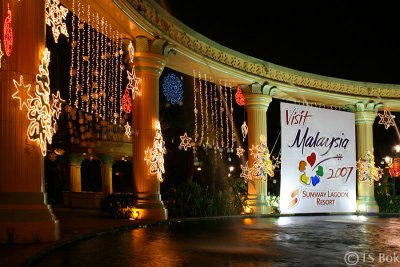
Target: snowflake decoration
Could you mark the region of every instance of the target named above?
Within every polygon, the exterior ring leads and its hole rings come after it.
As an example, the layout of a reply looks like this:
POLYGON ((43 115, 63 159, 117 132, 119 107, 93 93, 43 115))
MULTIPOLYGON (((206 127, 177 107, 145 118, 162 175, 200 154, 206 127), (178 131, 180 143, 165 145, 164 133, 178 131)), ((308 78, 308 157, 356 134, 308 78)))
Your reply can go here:
POLYGON ((391 126, 395 126, 395 122, 394 120, 395 116, 394 115, 390 115, 392 114, 386 110, 384 110, 384 114, 382 114, 378 113, 378 114, 380 118, 379 124, 383 124, 385 127, 385 129, 387 129, 391 126))
POLYGON ((62 99, 60 95, 60 91, 57 91, 56 95, 52 94, 52 98, 51 105, 53 120, 55 124, 56 119, 59 119, 60 113, 61 115, 62 107, 62 103, 63 103, 66 101, 62 99))
POLYGON ((360 158, 357 162, 358 176, 359 181, 362 182, 367 182, 371 184, 372 185, 374 181, 379 181, 382 176, 383 172, 380 167, 375 166, 374 156, 369 150, 364 158, 360 158))
POLYGON ((3 36, 4 46, 6 56, 10 56, 12 51, 13 41, 12 21, 12 13, 10 7, 10 3, 8 3, 7 10, 7 15, 4 22, 3 36))
POLYGON ((246 183, 250 181, 252 181, 252 172, 250 168, 248 166, 248 160, 244 166, 241 163, 241 167, 242 173, 241 171, 240 177, 242 177, 246 183))
POLYGON ((185 151, 187 151, 187 148, 191 147, 191 143, 190 142, 192 138, 187 136, 187 135, 186 131, 183 136, 180 136, 181 141, 180 146, 184 148, 185 151))
POLYGON ((244 141, 248 133, 248 127, 246 123, 246 121, 244 121, 241 127, 241 129, 243 137, 243 141, 244 141))
POLYGON ((172 106, 182 102, 183 96, 183 84, 182 82, 176 74, 172 73, 167 75, 163 78, 163 83, 162 85, 163 89, 163 93, 167 100, 167 101, 171 102, 172 106))
POLYGON ((240 88, 242 87, 238 87, 236 91, 235 96, 236 103, 240 106, 241 106, 245 105, 245 101, 242 89, 240 88))
POLYGON ((280 152, 277 157, 273 156, 271 156, 271 158, 274 163, 274 165, 273 163, 275 169, 281 168, 280 167, 281 162, 280 157, 280 152))
POLYGON ((21 76, 20 74, 20 80, 19 84, 16 80, 13 80, 16 91, 12 96, 12 98, 19 100, 19 102, 20 110, 24 109, 22 108, 24 107, 28 109, 28 101, 34 97, 30 94, 31 84, 24 85, 23 78, 22 74, 21 76))
POLYGON ((242 172, 243 173, 239 176, 244 178, 246 182, 250 180, 259 179, 266 180, 268 176, 274 177, 274 169, 275 167, 270 158, 270 154, 264 137, 260 137, 260 144, 255 146, 253 144, 250 152, 254 159, 253 166, 249 167, 247 161, 245 166, 241 165, 242 172))
POLYGON ((151 148, 148 147, 145 151, 145 156, 144 160, 146 161, 146 164, 150 166, 150 174, 152 175, 156 175, 160 182, 164 181, 163 180, 162 174, 165 173, 164 162, 164 154, 166 154, 165 142, 163 140, 160 123, 159 121, 156 121, 155 126, 156 130, 156 134, 154 138, 153 147, 151 148))
POLYGON ((125 129, 125 134, 128 138, 129 137, 132 135, 131 127, 128 122, 127 122, 125 126, 124 125, 125 129))
POLYGON ((60 5, 60 4, 59 0, 46 0, 46 24, 52 27, 52 32, 55 43, 58 43, 58 39, 61 33, 62 34, 63 34, 67 37, 69 37, 66 25, 64 21, 62 20, 66 20, 66 17, 68 13, 68 9, 60 5))
POLYGON ((236 154, 240 159, 241 155, 242 157, 245 151, 240 145, 237 149, 236 147, 236 154))

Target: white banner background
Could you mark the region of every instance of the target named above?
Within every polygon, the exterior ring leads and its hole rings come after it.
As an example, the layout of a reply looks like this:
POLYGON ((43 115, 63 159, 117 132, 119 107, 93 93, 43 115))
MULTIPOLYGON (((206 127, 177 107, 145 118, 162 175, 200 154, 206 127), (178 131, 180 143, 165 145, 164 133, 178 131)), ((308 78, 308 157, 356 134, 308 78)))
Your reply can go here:
POLYGON ((281 103, 281 156, 281 167, 280 209, 282 214, 289 213, 315 213, 338 212, 356 212, 356 154, 355 131, 355 118, 353 113, 304 106, 285 103, 281 103))

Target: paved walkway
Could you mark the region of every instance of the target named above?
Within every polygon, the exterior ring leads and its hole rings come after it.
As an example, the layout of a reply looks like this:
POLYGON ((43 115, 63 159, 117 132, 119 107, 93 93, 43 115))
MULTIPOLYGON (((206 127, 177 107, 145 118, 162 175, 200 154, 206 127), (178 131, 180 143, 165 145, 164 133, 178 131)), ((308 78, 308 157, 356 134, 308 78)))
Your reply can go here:
POLYGON ((23 245, 19 244, 11 245, 0 245, 0 266, 5 267, 24 266, 30 258, 36 255, 40 255, 51 249, 70 242, 94 235, 97 233, 124 228, 124 227, 128 228, 137 226, 141 224, 150 223, 149 221, 130 221, 126 219, 120 219, 106 218, 101 216, 99 210, 83 209, 75 209, 60 207, 52 207, 53 211, 60 223, 60 240, 56 242, 36 244, 31 244, 23 245))

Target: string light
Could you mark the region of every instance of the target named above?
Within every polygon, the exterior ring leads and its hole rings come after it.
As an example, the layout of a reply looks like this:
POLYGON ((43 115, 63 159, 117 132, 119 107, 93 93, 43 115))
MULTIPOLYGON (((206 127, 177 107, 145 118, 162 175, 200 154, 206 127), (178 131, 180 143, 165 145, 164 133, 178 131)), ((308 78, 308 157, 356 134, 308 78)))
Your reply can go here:
POLYGON ((379 124, 380 124, 384 125, 386 130, 391 126, 395 126, 395 122, 394 120, 395 116, 393 115, 391 115, 390 111, 384 110, 384 114, 377 113, 380 118, 379 124))
POLYGON ((13 43, 13 39, 12 20, 12 14, 10 6, 10 3, 8 3, 7 8, 7 14, 4 23, 3 42, 4 40, 4 49, 6 56, 10 56, 12 51, 13 43))
POLYGON ((58 43, 58 39, 60 35, 60 34, 64 34, 66 37, 69 37, 66 25, 62 20, 66 20, 66 17, 68 13, 68 9, 60 5, 60 4, 59 0, 46 0, 45 9, 46 7, 46 24, 52 27, 52 32, 55 43, 58 43))
POLYGON ((233 95, 232 88, 231 86, 229 87, 230 93, 230 113, 231 127, 232 131, 231 132, 231 152, 233 152, 234 144, 234 129, 233 112, 233 95))
POLYGON ((145 156, 144 160, 146 161, 146 164, 150 166, 150 174, 152 175, 156 175, 160 182, 164 181, 163 180, 162 174, 166 173, 165 172, 164 163, 164 154, 166 154, 165 142, 163 140, 160 123, 161 122, 157 121, 155 123, 156 133, 154 138, 153 147, 151 148, 148 147, 145 151, 145 156))
POLYGON ((208 109, 208 85, 207 76, 208 75, 204 74, 205 88, 205 122, 206 127, 205 131, 206 137, 206 149, 209 145, 209 138, 208 134, 209 130, 208 128, 209 123, 208 116, 209 118, 208 109))
POLYGON ((75 11, 75 0, 73 0, 72 5, 72 13, 73 11, 72 20, 72 34, 71 53, 71 59, 70 74, 68 91, 69 93, 69 99, 68 103, 70 107, 72 104, 72 91, 73 81, 73 77, 76 76, 77 72, 75 68, 75 62, 74 62, 77 44, 77 41, 75 37, 75 18, 76 20, 75 11))
POLYGON ((19 83, 15 80, 13 80, 16 91, 12 96, 13 99, 17 99, 19 102, 19 106, 21 111, 22 110, 24 106, 28 109, 28 100, 32 99, 34 97, 30 94, 31 84, 24 85, 23 78, 22 74, 21 76, 20 74, 20 79, 19 83))
MULTIPOLYGON (((223 95, 222 90, 221 80, 219 80, 219 91, 220 99, 219 97, 220 103, 219 107, 220 117, 220 126, 221 132, 220 130, 221 142, 221 151, 224 147, 224 134, 223 111, 224 110, 222 106, 223 99, 223 95)), ((222 158, 222 154, 221 152, 221 156, 222 158)))
POLYGON ((219 141, 218 143, 219 134, 218 113, 219 115, 218 103, 217 90, 217 86, 218 85, 214 84, 214 102, 215 112, 214 110, 215 118, 215 145, 214 150, 215 148, 215 154, 218 149, 219 151, 219 141))
POLYGON ((201 132, 200 145, 204 144, 203 143, 204 137, 204 119, 203 102, 202 87, 202 83, 201 76, 200 72, 198 73, 199 77, 199 90, 200 106, 201 124, 201 132))
MULTIPOLYGON (((215 113, 214 110, 214 105, 213 88, 213 84, 211 84, 210 87, 210 100, 211 114, 211 118, 212 132, 213 134, 216 130, 214 124, 214 117, 215 113)), ((213 139, 213 146, 215 146, 215 139, 213 139)), ((212 82, 211 78, 210 81, 211 82, 212 82)))
POLYGON ((187 150, 187 148, 191 147, 191 142, 190 142, 192 138, 188 137, 186 131, 183 136, 180 136, 181 141, 180 146, 181 147, 183 147, 186 152, 187 150))
POLYGON ((163 93, 165 97, 172 105, 176 105, 177 104, 182 103, 183 96, 183 84, 182 82, 176 74, 172 73, 166 75, 163 79, 163 83, 162 85, 163 89, 163 93))
POLYGON ((194 69, 193 71, 194 85, 193 89, 194 93, 194 109, 195 125, 194 136, 194 140, 195 144, 197 144, 198 130, 197 116, 198 114, 197 103, 197 99, 196 94, 197 96, 196 81, 196 74, 194 69))
POLYGON ((228 91, 227 86, 225 81, 224 86, 224 92, 225 92, 223 101, 224 103, 225 109, 225 113, 226 131, 226 146, 228 153, 229 151, 229 136, 230 138, 229 131, 229 122, 228 105, 228 91))
POLYGON ((4 54, 1 47, 1 42, 0 45, 0 69, 1 67, 2 58, 4 54))

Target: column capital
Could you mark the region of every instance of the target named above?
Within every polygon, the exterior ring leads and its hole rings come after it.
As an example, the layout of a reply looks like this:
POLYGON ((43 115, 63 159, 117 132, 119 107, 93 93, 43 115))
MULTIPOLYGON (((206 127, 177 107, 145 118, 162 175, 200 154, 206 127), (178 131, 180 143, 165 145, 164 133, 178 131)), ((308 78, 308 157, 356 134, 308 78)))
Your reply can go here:
POLYGON ((276 86, 272 86, 267 82, 263 83, 265 84, 256 83, 248 84, 243 84, 239 86, 242 88, 242 89, 245 96, 249 94, 260 94, 272 97, 272 95, 276 93, 277 89, 277 87, 276 86))
POLYGON ((115 161, 114 156, 113 156, 109 154, 100 154, 98 155, 97 155, 105 165, 111 166, 113 165, 115 161))
POLYGON ((383 105, 382 103, 378 103, 371 101, 360 101, 352 105, 347 105, 346 108, 348 110, 355 113, 355 123, 357 124, 364 123, 373 124, 377 115, 378 109, 384 106, 383 105))
POLYGON ((81 164, 85 158, 80 154, 74 153, 70 153, 72 154, 68 154, 67 157, 69 161, 70 165, 81 165, 81 164))

